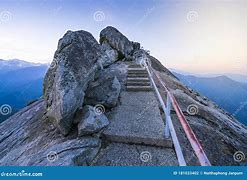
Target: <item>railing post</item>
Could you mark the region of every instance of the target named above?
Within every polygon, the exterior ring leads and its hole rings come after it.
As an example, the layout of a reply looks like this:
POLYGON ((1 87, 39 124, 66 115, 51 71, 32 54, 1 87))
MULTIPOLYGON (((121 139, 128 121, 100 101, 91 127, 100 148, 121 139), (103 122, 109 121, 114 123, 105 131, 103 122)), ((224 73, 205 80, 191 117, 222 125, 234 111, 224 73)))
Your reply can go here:
POLYGON ((170 137, 169 126, 168 122, 168 118, 170 118, 171 103, 169 95, 167 93, 167 103, 165 115, 166 117, 166 121, 165 134, 165 138, 169 138, 170 137))

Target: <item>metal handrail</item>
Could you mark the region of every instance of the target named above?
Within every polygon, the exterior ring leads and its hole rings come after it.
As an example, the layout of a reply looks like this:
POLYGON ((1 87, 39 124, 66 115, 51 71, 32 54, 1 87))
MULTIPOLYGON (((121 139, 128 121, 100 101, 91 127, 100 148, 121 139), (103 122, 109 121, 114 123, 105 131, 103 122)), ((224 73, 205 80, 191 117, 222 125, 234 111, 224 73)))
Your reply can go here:
POLYGON ((200 164, 203 166, 211 166, 211 164, 206 155, 199 141, 190 126, 184 115, 175 98, 170 92, 169 90, 161 79, 152 68, 150 64, 151 63, 147 63, 143 58, 143 64, 144 66, 147 70, 151 81, 159 100, 164 111, 166 116, 166 122, 165 137, 169 136, 168 128, 170 131, 174 145, 176 153, 179 163, 179 165, 186 165, 182 151, 173 125, 172 122, 170 115, 171 107, 170 109, 171 105, 172 104, 175 111, 189 141, 198 159, 200 164), (153 72, 165 90, 167 94, 167 104, 166 107, 156 85, 152 77, 152 74, 153 72), (149 68, 150 68, 152 72, 150 72, 149 68))
POLYGON ((165 135, 166 138, 169 138, 170 134, 174 145, 174 146, 178 161, 179 165, 182 166, 186 166, 186 162, 184 158, 184 156, 182 152, 182 149, 178 140, 176 132, 174 127, 170 116, 170 112, 171 102, 169 98, 167 98, 167 105, 165 105, 163 100, 153 79, 150 71, 148 67, 148 66, 145 65, 145 67, 147 70, 149 77, 154 88, 159 101, 165 114, 166 118, 165 135))
POLYGON ((197 138, 189 124, 184 115, 175 98, 170 92, 161 79, 155 72, 154 73, 160 82, 163 87, 165 88, 168 95, 171 100, 173 107, 183 128, 184 131, 193 149, 199 161, 202 166, 211 166, 211 164, 206 155, 202 147, 202 146, 197 138))

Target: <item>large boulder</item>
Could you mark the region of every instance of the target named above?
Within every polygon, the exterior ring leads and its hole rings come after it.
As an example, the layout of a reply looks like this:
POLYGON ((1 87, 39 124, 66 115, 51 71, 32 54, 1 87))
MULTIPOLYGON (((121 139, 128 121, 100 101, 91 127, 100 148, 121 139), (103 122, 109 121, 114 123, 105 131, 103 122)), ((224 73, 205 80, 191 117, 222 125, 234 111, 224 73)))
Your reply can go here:
POLYGON ((119 57, 118 58, 118 54, 117 50, 113 49, 107 42, 103 42, 102 45, 102 49, 105 53, 107 57, 106 56, 105 61, 102 62, 102 64, 105 68, 106 67, 112 64, 117 61, 119 57))
POLYGON ((95 72, 99 67, 100 62, 104 61, 104 54, 100 46, 92 35, 88 32, 80 30, 82 31, 74 31, 76 32, 69 31, 59 40, 58 47, 55 53, 53 61, 45 77, 43 88, 44 98, 46 102, 46 106, 47 114, 48 118, 53 121, 62 134, 66 135, 70 131, 73 120, 73 116, 77 109, 83 105, 85 91, 87 87, 89 82, 94 79, 95 72))
POLYGON ((140 48, 140 44, 129 41, 127 37, 126 37, 114 27, 108 26, 100 32, 100 42, 101 44, 105 44, 106 43, 110 45, 110 47, 118 52, 118 59, 124 59, 122 58, 130 59, 133 53, 136 48, 140 48))
MULTIPOLYGON (((119 81, 121 85, 121 91, 126 89, 126 81, 128 73, 128 64, 126 62, 122 61, 117 61, 111 65, 97 72, 95 76, 95 80, 99 80, 97 79, 102 78, 108 79, 109 78, 114 78, 116 76, 119 81)), ((89 86, 90 88, 90 85, 89 86)))
POLYGON ((121 88, 121 85, 119 81, 116 76, 112 77, 111 77, 103 75, 98 77, 100 78, 90 84, 86 92, 85 104, 95 105, 100 104, 105 106, 109 108, 116 106, 120 92, 121 88))
POLYGON ((78 125, 78 136, 90 135, 98 132, 109 124, 109 122, 107 118, 102 112, 100 113, 98 112, 96 108, 88 105, 87 105, 83 108, 79 121, 80 121, 78 125))

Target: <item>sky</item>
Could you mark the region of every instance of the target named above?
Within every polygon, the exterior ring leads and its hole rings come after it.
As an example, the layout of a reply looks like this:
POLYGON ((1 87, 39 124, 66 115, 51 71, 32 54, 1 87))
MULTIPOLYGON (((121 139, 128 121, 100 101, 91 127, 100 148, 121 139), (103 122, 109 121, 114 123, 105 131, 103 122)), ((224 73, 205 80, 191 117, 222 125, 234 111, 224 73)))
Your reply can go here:
POLYGON ((67 30, 85 30, 90 32, 98 41, 100 31, 108 25, 114 26, 130 39, 130 40, 140 42, 144 49, 150 50, 151 54, 162 62, 166 67, 196 73, 234 73, 247 74, 247 1, 245 0, 179 0, 66 0, 0 0, 0 59, 11 59, 16 58, 33 62, 47 63, 51 62, 59 40, 67 30))

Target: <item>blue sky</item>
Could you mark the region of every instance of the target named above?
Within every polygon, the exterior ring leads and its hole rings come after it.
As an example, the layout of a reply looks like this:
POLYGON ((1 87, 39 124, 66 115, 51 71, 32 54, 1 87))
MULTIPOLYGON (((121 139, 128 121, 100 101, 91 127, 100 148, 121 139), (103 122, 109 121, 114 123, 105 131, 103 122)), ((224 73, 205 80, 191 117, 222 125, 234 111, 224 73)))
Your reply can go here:
POLYGON ((110 25, 116 27, 131 40, 140 42, 144 48, 150 50, 152 55, 156 56, 167 67, 175 68, 187 71, 199 73, 217 73, 230 72, 247 74, 247 35, 247 1, 201 0, 188 1, 142 0, 66 0, 0 0, 0 59, 6 59, 17 58, 29 61, 38 62, 51 62, 57 45, 58 39, 62 37, 67 30, 78 30, 82 29, 91 32, 98 41, 99 33, 104 27, 110 25))

